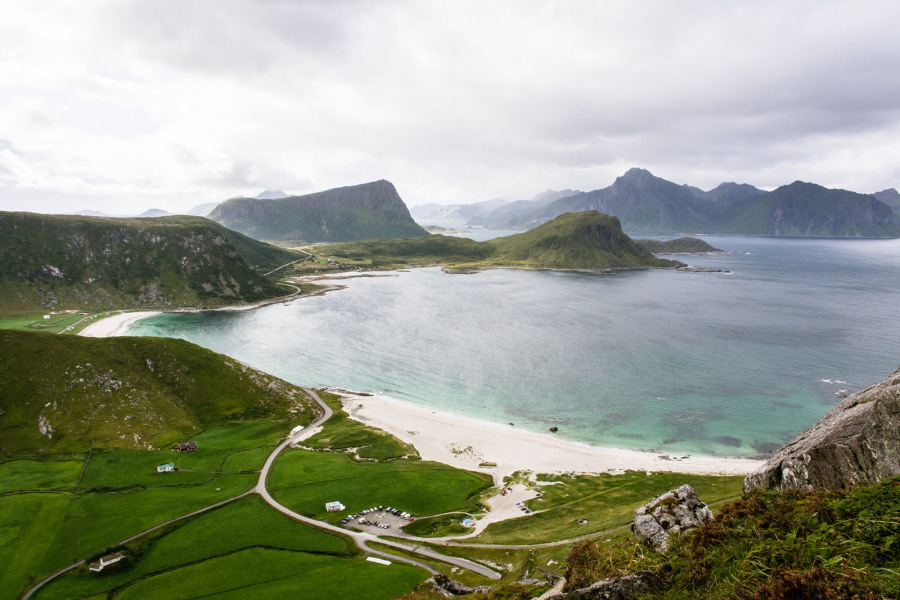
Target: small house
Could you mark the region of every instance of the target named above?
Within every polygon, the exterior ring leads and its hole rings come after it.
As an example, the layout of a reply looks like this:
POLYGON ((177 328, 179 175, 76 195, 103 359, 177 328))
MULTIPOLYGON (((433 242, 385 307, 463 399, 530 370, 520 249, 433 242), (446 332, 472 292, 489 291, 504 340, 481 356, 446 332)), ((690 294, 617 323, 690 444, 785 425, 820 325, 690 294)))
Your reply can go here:
POLYGON ((192 452, 197 450, 197 445, 195 441, 188 441, 190 442, 181 443, 177 444, 173 449, 179 452, 192 452))
POLYGON ((326 503, 325 507, 327 512, 337 512, 345 510, 345 506, 339 501, 330 502, 326 503))
POLYGON ((157 466, 157 473, 171 472, 175 470, 175 466, 172 462, 163 464, 157 466))

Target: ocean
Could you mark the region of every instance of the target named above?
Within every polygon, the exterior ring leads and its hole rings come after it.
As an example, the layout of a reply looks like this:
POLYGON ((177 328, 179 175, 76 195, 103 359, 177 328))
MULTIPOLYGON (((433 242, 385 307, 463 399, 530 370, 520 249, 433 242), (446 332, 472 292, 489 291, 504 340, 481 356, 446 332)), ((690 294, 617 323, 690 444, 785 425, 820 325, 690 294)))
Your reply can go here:
POLYGON ((181 337, 296 383, 380 393, 417 404, 542 432, 557 426, 559 436, 578 441, 674 454, 764 457, 819 419, 846 394, 889 376, 900 363, 900 240, 862 240, 703 236, 706 241, 733 254, 671 257, 731 273, 692 273, 650 270, 601 275, 567 272, 492 270, 466 275, 450 275, 434 267, 345 279, 346 289, 251 311, 166 314, 132 324, 127 334, 181 337))

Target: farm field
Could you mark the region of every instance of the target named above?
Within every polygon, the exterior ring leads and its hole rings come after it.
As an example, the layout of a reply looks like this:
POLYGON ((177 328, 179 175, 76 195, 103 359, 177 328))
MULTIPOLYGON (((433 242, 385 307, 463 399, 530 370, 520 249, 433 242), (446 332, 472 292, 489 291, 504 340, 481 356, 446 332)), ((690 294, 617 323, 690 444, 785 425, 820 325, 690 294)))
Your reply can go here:
MULTIPOLYGON (((84 571, 79 571, 60 578, 41 590, 34 598, 86 598, 115 591, 121 597, 162 597, 191 598, 213 593, 218 597, 243 591, 251 596, 275 597, 289 590, 297 591, 295 597, 320 597, 302 594, 303 581, 297 578, 299 573, 316 572, 316 589, 321 585, 334 587, 354 568, 367 565, 358 558, 359 550, 346 540, 303 525, 271 509, 258 496, 249 496, 127 545, 126 553, 132 561, 100 577, 84 571)), ((424 574, 410 568, 415 577, 410 578, 405 567, 392 570, 390 577, 401 581, 396 594, 406 593, 424 574), (402 586, 407 580, 413 582, 407 587, 402 586)), ((365 590, 356 590, 351 585, 347 588, 354 598, 365 590)), ((372 595, 372 599, 395 597, 372 595)))
POLYGON ((398 460, 387 462, 359 462, 342 453, 290 450, 278 458, 269 477, 269 488, 273 496, 281 503, 299 512, 316 518, 335 522, 344 516, 372 506, 392 506, 417 516, 430 515, 467 508, 470 500, 493 483, 489 475, 459 470, 439 463, 414 460, 398 460), (335 500, 342 502, 348 508, 343 512, 326 513, 324 503, 335 500))

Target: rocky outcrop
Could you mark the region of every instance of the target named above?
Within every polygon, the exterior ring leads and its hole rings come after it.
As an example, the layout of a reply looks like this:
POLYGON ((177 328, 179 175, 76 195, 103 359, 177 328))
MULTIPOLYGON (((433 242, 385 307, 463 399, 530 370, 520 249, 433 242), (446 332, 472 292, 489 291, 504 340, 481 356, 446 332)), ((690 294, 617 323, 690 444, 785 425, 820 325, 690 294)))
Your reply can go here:
POLYGON ((542 596, 543 600, 559 600, 576 598, 580 600, 629 600, 646 594, 661 587, 661 581, 655 573, 645 570, 627 576, 607 579, 596 582, 588 587, 575 590, 565 594, 542 596))
POLYGON ((485 594, 494 591, 489 587, 485 586, 471 587, 450 579, 443 575, 438 575, 425 581, 421 585, 429 587, 440 595, 448 598, 458 596, 462 596, 474 594, 485 594))
POLYGON ((871 484, 900 474, 900 374, 899 370, 880 382, 845 398, 819 421, 784 447, 757 471, 747 476, 744 482, 744 491, 754 488, 801 489, 840 489, 862 484, 871 484))
POLYGON ((661 552, 667 552, 671 534, 699 527, 713 519, 712 511, 697 498, 696 492, 692 486, 684 485, 657 497, 643 506, 635 510, 635 518, 631 528, 637 540, 661 552))

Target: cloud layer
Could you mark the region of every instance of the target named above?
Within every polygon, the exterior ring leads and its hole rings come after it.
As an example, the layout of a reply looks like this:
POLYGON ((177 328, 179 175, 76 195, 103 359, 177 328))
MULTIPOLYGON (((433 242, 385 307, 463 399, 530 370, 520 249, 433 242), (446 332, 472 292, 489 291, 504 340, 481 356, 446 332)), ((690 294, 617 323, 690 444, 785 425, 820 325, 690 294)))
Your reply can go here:
POLYGON ((763 1, 750 3, 695 1, 600 2, 512 0, 496 2, 217 0, 43 2, 8 2, 0 10, 0 209, 65 212, 87 208, 134 214, 152 206, 175 211, 271 187, 301 193, 384 178, 393 181, 408 204, 527 198, 547 188, 600 189, 630 166, 640 166, 670 180, 708 188, 729 180, 770 188, 799 179, 868 193, 900 184, 900 46, 894 27, 900 20, 900 2, 763 1))

